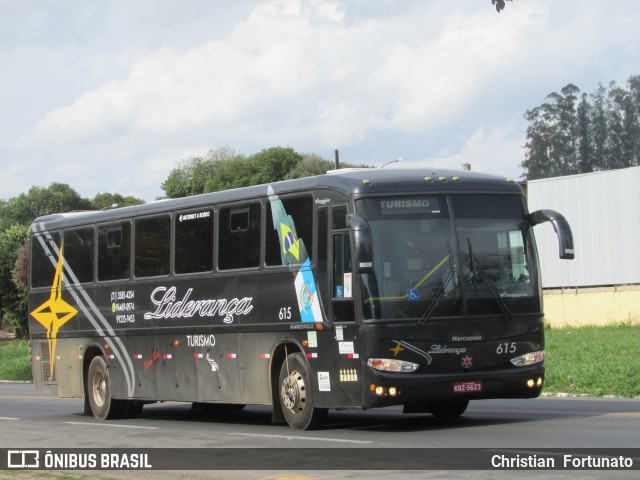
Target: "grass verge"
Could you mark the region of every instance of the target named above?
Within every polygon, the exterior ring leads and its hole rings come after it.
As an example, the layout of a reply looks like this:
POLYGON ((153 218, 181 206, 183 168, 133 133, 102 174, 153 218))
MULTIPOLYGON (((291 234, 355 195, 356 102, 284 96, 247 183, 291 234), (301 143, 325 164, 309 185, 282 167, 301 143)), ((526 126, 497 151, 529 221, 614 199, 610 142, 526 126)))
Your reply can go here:
POLYGON ((640 356, 638 352, 640 345, 640 325, 618 324, 619 325, 554 328, 547 327, 545 345, 546 363, 545 393, 567 393, 571 395, 632 397, 640 397, 640 356))
POLYGON ((32 371, 28 348, 28 342, 24 340, 12 340, 10 341, 4 341, 0 342, 0 380, 25 381, 32 381, 32 371))
MULTIPOLYGON (((640 397, 640 325, 618 324, 619 325, 554 328, 546 327, 546 378, 544 392, 548 394, 563 393, 579 396, 612 396, 632 398, 640 397)), ((22 340, 0 342, 0 380, 13 380, 32 381, 32 375, 27 342, 22 340)))

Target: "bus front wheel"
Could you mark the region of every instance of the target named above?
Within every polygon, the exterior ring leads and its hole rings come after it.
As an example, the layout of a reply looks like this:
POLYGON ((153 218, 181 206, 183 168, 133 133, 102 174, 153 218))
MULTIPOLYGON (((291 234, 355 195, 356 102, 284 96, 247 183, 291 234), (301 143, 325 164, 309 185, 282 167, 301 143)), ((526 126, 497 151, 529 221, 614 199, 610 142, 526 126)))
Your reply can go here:
POLYGON ((303 356, 299 353, 293 353, 286 358, 281 367, 279 379, 280 390, 279 398, 284 416, 289 426, 295 429, 305 430, 320 427, 326 418, 327 409, 315 407, 312 390, 309 371, 303 356))
POLYGON ((430 402, 427 406, 429 413, 438 418, 453 418, 462 415, 467 409, 469 402, 468 400, 457 400, 459 401, 439 402, 430 402))

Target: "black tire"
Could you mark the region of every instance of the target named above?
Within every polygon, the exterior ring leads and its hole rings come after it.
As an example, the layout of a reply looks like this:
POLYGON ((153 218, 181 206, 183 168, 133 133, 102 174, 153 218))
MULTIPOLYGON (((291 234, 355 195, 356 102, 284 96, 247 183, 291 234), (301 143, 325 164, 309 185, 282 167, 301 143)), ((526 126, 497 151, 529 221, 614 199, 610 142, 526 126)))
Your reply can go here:
POLYGON ((316 428, 322 425, 326 419, 328 409, 315 407, 310 376, 304 357, 299 353, 293 353, 286 358, 281 367, 279 378, 279 400, 285 418, 289 426, 294 429, 305 430, 316 428))
POLYGON ((126 406, 124 402, 112 399, 110 378, 108 376, 106 363, 103 357, 97 356, 92 360, 88 370, 86 383, 87 387, 87 393, 91 410, 95 418, 102 420, 117 418, 123 414, 126 406))
POLYGON ((437 402, 428 403, 428 411, 434 416, 438 418, 452 418, 460 416, 465 412, 469 404, 469 400, 457 400, 459 401, 437 402))

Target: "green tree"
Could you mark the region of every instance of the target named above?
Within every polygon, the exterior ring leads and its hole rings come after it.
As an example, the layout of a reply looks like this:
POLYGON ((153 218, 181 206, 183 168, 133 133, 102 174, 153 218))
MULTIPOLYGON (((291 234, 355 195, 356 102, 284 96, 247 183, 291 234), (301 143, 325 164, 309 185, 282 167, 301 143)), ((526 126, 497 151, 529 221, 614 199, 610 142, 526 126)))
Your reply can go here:
MULTIPOLYGON (((286 179, 300 178, 317 175, 325 174, 326 172, 335 168, 335 163, 316 154, 308 153, 309 154, 304 154, 302 160, 287 174, 286 179)), ((354 164, 343 162, 341 164, 341 169, 352 168, 374 168, 370 165, 362 164, 354 164)))
POLYGON ((52 182, 48 188, 32 187, 27 194, 27 200, 33 214, 33 218, 43 215, 80 210, 87 210, 92 208, 89 200, 80 196, 77 191, 70 187, 69 185, 57 182, 52 182))
POLYGON ((204 157, 193 157, 179 162, 179 165, 170 172, 169 176, 161 186, 166 198, 177 198, 200 194, 206 192, 206 183, 213 179, 220 164, 230 161, 244 158, 244 156, 229 147, 223 147, 216 149, 211 149, 204 157))
POLYGON ((130 196, 125 197, 118 193, 99 193, 91 200, 81 197, 70 185, 54 182, 48 188, 36 186, 29 189, 28 193, 24 193, 5 201, 0 199, 0 230, 3 230, 15 224, 30 225, 36 217, 45 215, 80 210, 97 210, 112 206, 115 202, 119 206, 126 206, 144 203, 143 200, 130 196))
POLYGON ((592 126, 592 138, 594 158, 592 165, 593 171, 604 170, 611 168, 607 165, 608 161, 608 126, 606 96, 606 90, 601 84, 596 91, 591 94, 592 112, 591 120, 592 126))
POLYGON ((572 84, 566 85, 560 93, 554 92, 548 95, 545 103, 526 112, 525 117, 529 123, 526 131, 525 158, 521 165, 525 169, 524 178, 528 180, 540 178, 635 166, 640 164, 640 77, 634 76, 627 81, 628 90, 619 87, 612 81, 607 89, 601 85, 590 95, 583 94, 579 97, 580 89, 572 84))
POLYGON ((289 172, 295 168, 303 159, 303 156, 290 147, 271 147, 253 155, 250 159, 255 166, 257 174, 254 184, 266 183, 284 180, 289 172))
POLYGON ((103 193, 98 193, 91 201, 91 206, 93 210, 98 210, 144 204, 144 200, 131 196, 124 197, 124 196, 118 193, 109 193, 105 192, 103 193))
POLYGON ((543 111, 541 107, 537 107, 525 113, 525 118, 529 123, 526 134, 527 140, 525 144, 525 160, 520 164, 526 171, 525 175, 528 180, 540 178, 553 175, 550 157, 551 148, 549 130, 543 115, 543 111))
MULTIPOLYGON (((225 146, 223 149, 211 150, 206 157, 196 157, 186 160, 180 161, 178 166, 170 172, 169 178, 161 185, 167 197, 174 198, 207 192, 213 192, 310 176, 323 174, 335 167, 332 162, 312 153, 300 154, 290 147, 270 147, 250 156, 245 156, 225 146)), ((355 165, 343 163, 343 168, 356 167, 368 167, 365 165, 355 165)))
POLYGON ((591 119, 593 110, 588 100, 588 95, 583 93, 579 104, 577 108, 577 145, 578 143, 579 172, 583 173, 592 171, 594 162, 593 141, 592 124, 591 119))
POLYGON ((54 182, 47 188, 34 186, 29 191, 0 204, 0 225, 4 228, 14 224, 28 225, 37 217, 50 214, 79 210, 87 210, 92 208, 89 200, 80 196, 76 191, 66 184, 54 182))
POLYGON ((208 179, 204 188, 204 192, 213 192, 242 187, 252 185, 255 180, 258 176, 254 163, 248 158, 243 156, 239 156, 216 164, 215 175, 208 179))
POLYGON ((577 117, 575 104, 579 90, 575 85, 569 84, 562 88, 561 93, 553 92, 547 96, 548 101, 540 107, 543 124, 538 126, 545 134, 544 146, 548 152, 547 169, 555 175, 565 175, 578 172, 577 137, 577 117))
POLYGON ((19 339, 25 337, 28 332, 28 321, 26 301, 26 289, 24 284, 19 284, 16 280, 17 269, 16 265, 19 255, 28 241, 29 233, 29 228, 21 225, 14 225, 0 232, 0 324, 7 320, 15 327, 16 335, 19 339))
POLYGON ((571 174, 579 172, 578 139, 578 119, 575 105, 579 88, 572 84, 567 84, 559 93, 553 92, 547 96, 547 101, 540 106, 526 112, 524 117, 530 122, 527 130, 526 159, 521 165, 527 170, 527 179, 541 178, 539 176, 554 176, 571 174))
POLYGON ((630 129, 631 135, 636 138, 634 143, 633 141, 634 157, 634 165, 640 165, 640 74, 629 78, 627 83, 629 94, 628 99, 629 103, 630 117, 633 115, 634 120, 630 123, 633 125, 630 129))
POLYGON ((302 160, 302 156, 289 147, 271 147, 249 157, 238 157, 225 161, 217 162, 214 176, 206 182, 205 191, 212 192, 279 181, 287 178, 287 174, 297 166, 302 160))
POLYGON ((288 172, 285 179, 292 179, 324 174, 335 167, 334 163, 328 160, 327 160, 316 154, 303 154, 302 160, 296 164, 296 166, 288 172))
POLYGON ((624 102, 625 92, 616 86, 614 82, 611 82, 608 97, 608 107, 607 111, 608 117, 608 158, 606 164, 608 169, 618 169, 628 166, 625 157, 625 139, 623 112, 619 109, 624 102))
POLYGON ((628 82, 629 90, 617 87, 612 83, 610 87, 610 100, 613 106, 610 130, 615 132, 615 137, 616 142, 614 146, 616 152, 619 156, 619 168, 634 166, 639 164, 640 139, 640 118, 639 106, 637 103, 636 92, 632 92, 634 76, 628 82))

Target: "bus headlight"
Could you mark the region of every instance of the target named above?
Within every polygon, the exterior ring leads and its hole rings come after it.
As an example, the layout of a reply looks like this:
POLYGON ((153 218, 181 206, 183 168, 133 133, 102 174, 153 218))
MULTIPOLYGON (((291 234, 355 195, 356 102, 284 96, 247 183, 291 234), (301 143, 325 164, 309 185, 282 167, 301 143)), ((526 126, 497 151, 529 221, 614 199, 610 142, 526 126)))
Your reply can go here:
POLYGON ((369 358, 366 363, 372 368, 377 370, 384 371, 402 373, 410 373, 416 370, 419 365, 415 363, 402 360, 393 359, 375 358, 369 358))
POLYGON ((531 365, 543 362, 545 358, 545 350, 532 352, 513 358, 510 360, 513 365, 518 367, 522 367, 531 365))

